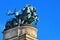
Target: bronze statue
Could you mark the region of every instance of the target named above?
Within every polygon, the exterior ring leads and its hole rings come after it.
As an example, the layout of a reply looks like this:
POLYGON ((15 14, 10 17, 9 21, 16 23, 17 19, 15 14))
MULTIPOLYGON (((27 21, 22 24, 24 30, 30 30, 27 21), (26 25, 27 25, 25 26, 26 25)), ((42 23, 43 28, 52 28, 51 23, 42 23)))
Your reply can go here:
POLYGON ((18 10, 17 12, 15 8, 15 10, 12 14, 12 12, 8 12, 8 15, 13 15, 14 14, 15 16, 16 17, 6 23, 6 29, 8 29, 14 27, 15 25, 28 24, 32 24, 32 22, 37 22, 34 24, 37 24, 38 20, 39 20, 37 14, 36 13, 36 9, 30 5, 26 5, 26 7, 25 7, 21 10, 22 12, 22 14, 19 14, 18 10))

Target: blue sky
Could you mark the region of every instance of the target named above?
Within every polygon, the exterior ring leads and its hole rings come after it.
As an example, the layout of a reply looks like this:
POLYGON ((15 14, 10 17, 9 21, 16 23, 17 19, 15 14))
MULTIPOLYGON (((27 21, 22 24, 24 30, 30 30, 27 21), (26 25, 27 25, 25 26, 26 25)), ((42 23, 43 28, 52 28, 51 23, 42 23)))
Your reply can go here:
POLYGON ((0 40, 2 40, 3 36, 2 31, 4 30, 7 19, 8 21, 11 17, 12 19, 12 16, 8 16, 6 15, 7 11, 7 9, 9 9, 13 11, 16 7, 18 11, 19 10, 25 6, 26 4, 30 4, 35 7, 36 7, 37 11, 37 15, 38 15, 40 19, 38 25, 37 24, 38 34, 38 39, 41 40, 60 40, 60 0, 0 0, 0 40))

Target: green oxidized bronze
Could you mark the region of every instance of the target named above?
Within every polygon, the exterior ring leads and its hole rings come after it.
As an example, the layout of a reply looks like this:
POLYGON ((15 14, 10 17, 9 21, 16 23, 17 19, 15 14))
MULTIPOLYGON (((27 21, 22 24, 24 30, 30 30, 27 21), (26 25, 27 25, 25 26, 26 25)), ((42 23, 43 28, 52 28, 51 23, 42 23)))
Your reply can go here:
POLYGON ((11 28, 17 25, 28 24, 32 24, 30 23, 35 22, 36 25, 38 21, 38 17, 36 13, 36 9, 30 5, 25 5, 27 6, 22 9, 22 14, 19 14, 19 12, 15 10, 12 14, 9 10, 8 15, 13 15, 14 14, 15 16, 16 17, 6 23, 6 29, 7 29, 11 28))

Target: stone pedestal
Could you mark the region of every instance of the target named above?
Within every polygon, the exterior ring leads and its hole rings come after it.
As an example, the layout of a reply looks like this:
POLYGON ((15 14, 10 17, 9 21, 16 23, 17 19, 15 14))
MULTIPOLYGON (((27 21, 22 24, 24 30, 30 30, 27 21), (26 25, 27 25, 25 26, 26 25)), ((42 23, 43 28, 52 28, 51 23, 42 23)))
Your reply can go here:
POLYGON ((38 40, 37 37, 37 29, 33 26, 29 24, 26 25, 16 26, 15 27, 4 31, 3 34, 3 40, 38 40))

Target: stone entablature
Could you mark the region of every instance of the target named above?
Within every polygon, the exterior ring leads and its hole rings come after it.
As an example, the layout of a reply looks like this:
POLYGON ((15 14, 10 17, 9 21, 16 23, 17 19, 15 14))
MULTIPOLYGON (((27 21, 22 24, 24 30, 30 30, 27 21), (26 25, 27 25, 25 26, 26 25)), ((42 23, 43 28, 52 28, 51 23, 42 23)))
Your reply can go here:
POLYGON ((37 40, 37 32, 38 32, 36 28, 33 26, 29 24, 27 24, 25 25, 17 26, 8 30, 7 30, 3 32, 4 36, 4 40, 6 39, 7 40, 7 39, 10 40, 18 39, 16 40, 21 39, 22 40, 23 37, 23 40, 25 39, 28 40, 34 39, 32 40, 37 40))

